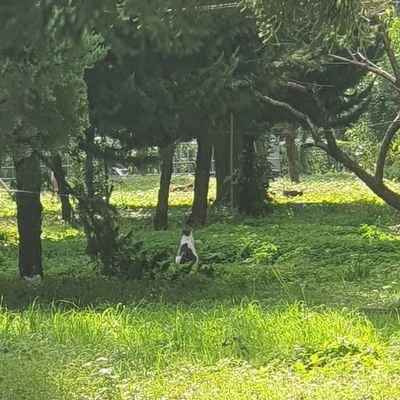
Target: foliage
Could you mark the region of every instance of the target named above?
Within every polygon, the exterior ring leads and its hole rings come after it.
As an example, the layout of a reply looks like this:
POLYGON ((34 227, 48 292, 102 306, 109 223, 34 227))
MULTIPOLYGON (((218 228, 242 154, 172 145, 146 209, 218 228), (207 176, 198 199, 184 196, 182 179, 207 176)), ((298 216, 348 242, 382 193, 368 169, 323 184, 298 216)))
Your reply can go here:
MULTIPOLYGON (((322 73, 343 64, 353 77, 349 80, 340 78, 345 84, 336 83, 330 86, 334 89, 340 87, 343 93, 338 92, 335 96, 347 96, 346 90, 355 86, 364 72, 369 72, 375 76, 384 79, 396 93, 400 90, 398 85, 400 73, 396 44, 397 32, 395 28, 398 15, 396 6, 387 1, 365 2, 360 1, 352 2, 344 0, 329 2, 328 13, 325 13, 326 2, 308 1, 297 4, 287 2, 288 10, 277 15, 271 12, 272 5, 261 2, 248 2, 248 6, 252 9, 259 23, 260 34, 267 32, 275 34, 284 25, 283 34, 287 37, 301 37, 305 41, 299 46, 312 51, 317 46, 321 46, 321 52, 313 52, 317 62, 304 56, 303 74, 313 75, 312 70, 318 74, 318 61, 322 73), (390 69, 371 60, 383 53, 387 59, 390 69), (326 28, 317 34, 315 27, 326 22, 326 28), (343 19, 337 16, 346 9, 349 14, 343 19), (307 8, 315 18, 308 21, 307 8), (333 66, 326 62, 327 58, 333 61, 333 66), (305 31, 298 29, 305 23, 305 31), (345 57, 337 54, 345 50, 345 57), (343 29, 343 36, 337 33, 343 29), (338 13, 329 14, 336 9, 338 13), (364 18, 357 18, 360 13, 364 18), (357 71, 361 73, 357 79, 357 71), (289 20, 293 24, 286 24, 289 20), (377 43, 380 49, 376 50, 377 43)), ((369 101, 368 94, 356 109, 341 117, 332 112, 335 108, 334 96, 325 97, 323 88, 329 85, 312 82, 289 81, 282 80, 290 90, 309 95, 310 105, 313 102, 318 114, 305 110, 301 102, 293 102, 290 97, 282 101, 260 94, 267 103, 287 112, 293 117, 310 129, 316 146, 321 148, 355 174, 375 193, 396 209, 400 209, 400 195, 390 190, 383 181, 385 164, 393 139, 399 128, 399 114, 388 127, 379 145, 374 173, 369 173, 338 145, 335 128, 348 125, 349 119, 359 118, 365 110, 369 101)), ((373 86, 373 82, 367 86, 366 92, 370 91, 373 86)), ((349 100, 346 105, 351 105, 353 101, 349 100)), ((338 103, 346 104, 345 100, 338 103)))
MULTIPOLYGON (((27 42, 24 47, 13 47, 7 41, 3 42, 0 54, 3 67, 1 71, 2 81, 0 91, 2 98, 0 136, 9 150, 17 151, 21 143, 28 145, 36 149, 50 148, 56 144, 60 145, 66 143, 66 138, 80 133, 88 123, 87 112, 86 86, 83 80, 83 71, 102 55, 101 40, 97 35, 86 33, 79 42, 63 35, 62 20, 57 19, 57 10, 49 8, 48 20, 42 20, 44 37, 36 38, 34 33, 29 46, 27 42), (19 81, 19 85, 14 84, 19 81)), ((11 28, 16 21, 11 24, 4 24, 6 30, 11 28)), ((19 33, 27 40, 26 31, 19 33)), ((39 12, 39 2, 33 12, 39 12)), ((30 28, 37 29, 37 25, 32 24, 30 28)), ((16 41, 22 38, 13 37, 16 41)))
POLYGON ((359 18, 360 13, 370 16, 390 5, 390 1, 363 2, 362 0, 329 0, 325 1, 307 0, 300 2, 293 0, 270 2, 265 2, 261 0, 244 0, 243 4, 253 11, 258 21, 260 33, 265 41, 275 40, 279 44, 281 38, 288 38, 293 34, 298 37, 306 38, 305 43, 312 43, 311 49, 315 52, 330 49, 339 43, 344 47, 351 47, 356 37, 361 38, 363 47, 372 39, 371 34, 372 29, 363 18, 359 18))
MULTIPOLYGON (((235 100, 237 108, 249 103, 249 96, 242 93, 247 90, 255 68, 253 62, 249 68, 247 60, 260 44, 253 21, 242 14, 236 8, 208 11, 198 14, 190 36, 194 36, 197 44, 195 48, 183 53, 179 51, 184 35, 180 35, 175 40, 173 46, 167 48, 154 44, 151 35, 138 49, 131 38, 137 34, 137 28, 127 20, 121 33, 121 40, 130 44, 130 50, 120 55, 119 48, 111 48, 106 58, 96 64, 93 70, 87 72, 86 76, 89 92, 92 124, 98 129, 98 134, 114 138, 118 145, 111 150, 123 157, 131 150, 142 146, 157 145, 165 145, 172 141, 207 135, 219 128, 229 108, 235 100)), ((190 12, 187 16, 190 22, 190 12)))

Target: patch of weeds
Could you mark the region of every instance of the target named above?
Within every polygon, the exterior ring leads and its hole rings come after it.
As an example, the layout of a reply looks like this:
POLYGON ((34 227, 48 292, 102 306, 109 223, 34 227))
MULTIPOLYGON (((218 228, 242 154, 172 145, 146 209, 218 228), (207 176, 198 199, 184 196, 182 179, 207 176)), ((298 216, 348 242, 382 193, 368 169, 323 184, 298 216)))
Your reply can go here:
POLYGON ((355 282, 365 280, 371 276, 371 265, 368 264, 357 258, 356 258, 350 262, 350 263, 346 268, 341 275, 344 280, 350 282, 355 282))
POLYGON ((279 255, 279 247, 274 244, 267 241, 260 235, 254 233, 241 239, 241 246, 240 254, 241 258, 245 259, 249 259, 254 262, 258 264, 265 263, 270 263, 276 259, 279 255))
POLYGON ((355 361, 360 362, 364 361, 369 363, 380 358, 378 351, 374 347, 367 343, 361 343, 356 340, 349 340, 345 338, 338 338, 340 339, 322 346, 295 346, 295 355, 287 360, 296 369, 304 369, 309 370, 318 367, 323 367, 330 363, 343 359, 348 359, 355 358, 355 361))

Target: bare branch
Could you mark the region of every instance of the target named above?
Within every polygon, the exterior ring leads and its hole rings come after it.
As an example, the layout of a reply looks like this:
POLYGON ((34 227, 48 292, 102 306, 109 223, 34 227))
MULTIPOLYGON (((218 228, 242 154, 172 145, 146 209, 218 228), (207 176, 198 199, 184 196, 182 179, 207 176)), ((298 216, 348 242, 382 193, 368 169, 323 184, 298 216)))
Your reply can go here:
POLYGON ((279 107, 284 109, 300 120, 307 124, 310 129, 310 132, 312 136, 316 146, 321 148, 326 149, 326 145, 319 136, 317 127, 308 115, 296 109, 289 104, 272 98, 259 92, 255 92, 257 96, 273 106, 279 107))
POLYGON ((369 65, 374 68, 379 69, 380 67, 365 56, 359 51, 355 54, 361 59, 361 61, 369 65))
POLYGON ((289 81, 286 85, 287 86, 289 90, 290 89, 296 90, 303 93, 307 93, 308 92, 306 87, 305 86, 298 83, 289 81))
POLYGON ((390 146, 395 135, 400 128, 400 110, 386 131, 383 138, 380 148, 377 160, 375 174, 375 180, 378 182, 382 182, 383 180, 384 167, 386 159, 390 146))
POLYGON ((396 91, 400 93, 400 86, 397 85, 397 82, 395 77, 386 71, 381 68, 370 62, 362 61, 358 61, 335 55, 331 54, 332 59, 343 62, 353 65, 358 66, 358 67, 373 73, 376 75, 381 77, 388 81, 396 90, 396 91))

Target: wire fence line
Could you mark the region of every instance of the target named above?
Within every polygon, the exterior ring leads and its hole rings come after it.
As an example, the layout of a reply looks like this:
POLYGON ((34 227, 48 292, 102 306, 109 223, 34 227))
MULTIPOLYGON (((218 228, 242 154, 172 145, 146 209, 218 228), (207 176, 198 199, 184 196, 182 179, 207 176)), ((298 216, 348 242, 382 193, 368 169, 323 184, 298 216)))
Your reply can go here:
MULTIPOLYGON (((173 163, 173 175, 195 174, 197 141, 179 143, 176 147, 173 163)), ((126 170, 129 176, 147 175, 152 176, 161 174, 160 167, 158 163, 157 165, 149 165, 142 170, 135 167, 127 168, 123 165, 120 169, 126 170)), ((271 165, 273 173, 277 174, 281 173, 281 160, 279 147, 279 143, 271 143, 273 148, 267 158, 271 165)), ((7 165, 0 165, 0 179, 6 182, 15 181, 15 168, 11 163, 7 165)), ((375 123, 370 123, 363 121, 358 124, 364 127, 370 127, 389 126, 393 121, 389 120, 375 123)), ((72 162, 68 162, 62 165, 68 176, 72 167, 72 162)), ((118 177, 122 175, 111 165, 111 175, 118 177)), ((211 174, 215 174, 215 160, 213 155, 211 165, 211 174)), ((50 172, 47 166, 40 165, 44 175, 47 171, 50 177, 50 172)), ((279 132, 278 136, 283 136, 293 132, 279 132)), ((336 130, 341 132, 341 129, 336 130)), ((321 133, 326 131, 321 130, 321 133)))
MULTIPOLYGON (((173 162, 173 175, 194 175, 196 166, 197 141, 179 143, 176 147, 173 162)), ((110 165, 110 176, 123 178, 129 176, 152 176, 159 175, 161 171, 159 163, 145 164, 140 168, 131 166, 127 166, 117 162, 117 163, 110 165)), ((10 160, 4 165, 0 165, 0 178, 5 182, 14 182, 16 178, 15 169, 10 160)), ((274 173, 280 173, 280 167, 279 144, 277 141, 274 150, 266 157, 271 164, 274 173)), ((72 160, 67 157, 63 160, 64 162, 62 166, 67 176, 71 174, 73 166, 72 160)), ((43 176, 47 176, 50 181, 51 171, 46 165, 41 164, 41 168, 43 176)), ((211 163, 210 172, 214 176, 216 171, 214 153, 213 151, 211 163)), ((148 154, 158 154, 157 148, 148 148, 148 154)))

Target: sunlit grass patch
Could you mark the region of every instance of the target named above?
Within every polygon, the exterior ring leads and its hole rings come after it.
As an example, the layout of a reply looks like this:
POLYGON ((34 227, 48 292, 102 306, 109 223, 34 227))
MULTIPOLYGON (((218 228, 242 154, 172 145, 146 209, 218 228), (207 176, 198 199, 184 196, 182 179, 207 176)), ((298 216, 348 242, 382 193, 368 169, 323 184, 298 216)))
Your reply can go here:
MULTIPOLYGON (((111 201, 118 206, 124 206, 132 208, 149 207, 155 207, 157 203, 157 197, 159 185, 159 176, 136 176, 125 179, 117 179, 113 182, 115 189, 114 189, 111 201)), ((193 198, 193 188, 194 176, 178 176, 172 176, 171 185, 171 189, 169 203, 172 206, 187 206, 191 205, 193 198)), ((215 184, 211 178, 210 197, 215 190, 215 184)))
MULTIPOLYGON (((370 376, 375 382, 374 392, 383 388, 380 382, 388 381, 396 369, 388 355, 386 343, 371 323, 364 317, 351 312, 305 308, 298 305, 287 308, 265 309, 260 305, 252 303, 211 303, 202 305, 182 307, 169 307, 162 304, 152 305, 117 306, 101 310, 51 307, 46 309, 34 306, 21 314, 3 309, 0 313, 0 394, 2 399, 13 399, 12 395, 27 396, 31 399, 94 398, 114 399, 157 398, 250 398, 254 396, 287 395, 293 390, 321 398, 323 391, 314 386, 318 381, 332 396, 340 391, 330 381, 347 386, 347 394, 351 395, 351 375, 357 375, 365 384, 370 376), (29 384, 16 387, 15 383, 25 376, 29 384), (37 393, 31 389, 38 386, 37 393)), ((359 384, 359 393, 365 393, 371 388, 359 384)), ((395 388, 394 384, 386 387, 384 393, 390 394, 395 388)))
POLYGON ((299 202, 316 203, 342 204, 363 202, 373 204, 383 205, 383 201, 373 194, 369 188, 354 176, 347 174, 326 174, 328 175, 314 176, 310 177, 304 176, 299 184, 294 184, 286 179, 278 179, 272 183, 271 188, 274 197, 277 202, 283 204, 299 202), (285 197, 282 192, 286 189, 294 189, 303 191, 303 195, 298 197, 285 197))

